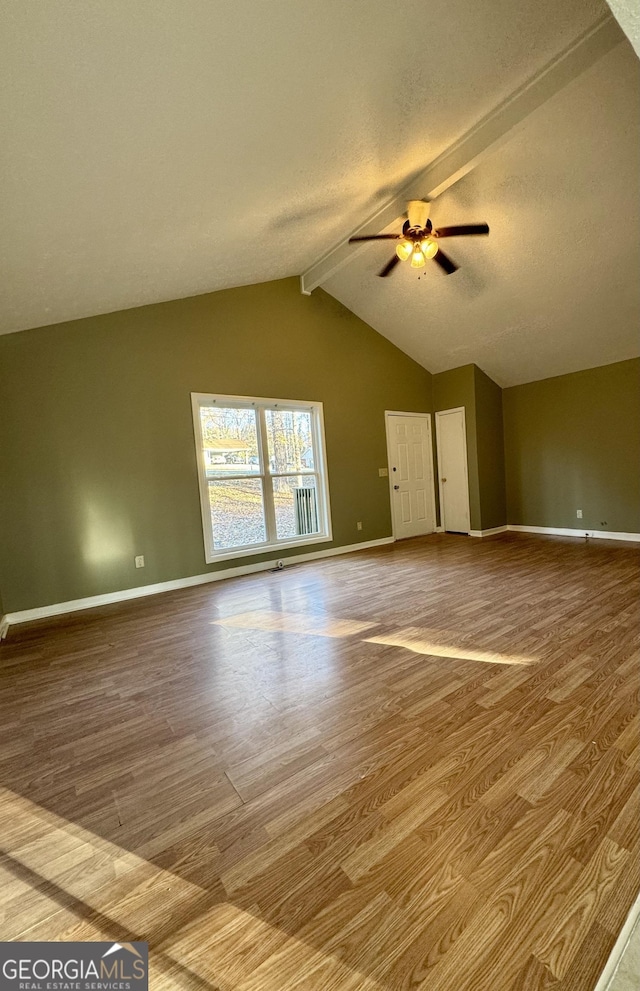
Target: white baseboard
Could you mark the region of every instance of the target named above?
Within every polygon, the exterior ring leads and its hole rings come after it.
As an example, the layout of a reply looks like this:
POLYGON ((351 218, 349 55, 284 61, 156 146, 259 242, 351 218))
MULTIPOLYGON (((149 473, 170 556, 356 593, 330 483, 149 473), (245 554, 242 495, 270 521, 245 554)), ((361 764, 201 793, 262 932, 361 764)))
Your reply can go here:
POLYGON ((634 929, 640 918, 640 895, 636 900, 629 913, 623 927, 597 984, 594 991, 607 991, 610 987, 620 964, 625 951, 628 946, 634 929))
MULTIPOLYGON (((277 558, 269 561, 243 565, 179 579, 116 591, 10 613, 4 616, 0 624, 0 640, 5 637, 10 626, 18 624, 147 596, 169 591, 208 583, 258 572, 275 569, 277 558)), ((299 554, 284 558, 285 568, 289 565, 358 551, 395 542, 393 537, 386 537, 375 540, 299 554)))
POLYGON ((623 541, 640 542, 640 533, 597 530, 586 530, 575 528, 565 528, 547 527, 515 525, 509 524, 507 528, 510 531, 566 536, 580 538, 596 538, 623 541))
MULTIPOLYGON (((273 569, 276 563, 276 559, 258 563, 248 564, 184 578, 121 590, 6 614, 0 620, 0 640, 5 638, 10 627, 18 624, 161 593, 177 589, 200 585, 225 579, 273 569)), ((473 530, 468 533, 473 537, 482 537, 509 531, 565 536, 580 538, 597 538, 624 541, 640 542, 640 533, 574 529, 515 525, 510 525, 482 530, 473 530)), ((354 552, 395 542, 393 536, 375 540, 294 555, 284 559, 286 565, 354 552)), ((440 526, 434 532, 443 532, 440 526)))
POLYGON ((640 542, 640 533, 597 530, 584 530, 577 528, 568 528, 527 526, 511 524, 482 530, 469 530, 469 537, 484 537, 508 531, 564 536, 579 538, 591 538, 608 539, 622 541, 640 542))
POLYGON ((469 530, 469 536, 474 537, 483 537, 505 532, 509 529, 507 525, 503 525, 497 527, 480 530, 469 530))

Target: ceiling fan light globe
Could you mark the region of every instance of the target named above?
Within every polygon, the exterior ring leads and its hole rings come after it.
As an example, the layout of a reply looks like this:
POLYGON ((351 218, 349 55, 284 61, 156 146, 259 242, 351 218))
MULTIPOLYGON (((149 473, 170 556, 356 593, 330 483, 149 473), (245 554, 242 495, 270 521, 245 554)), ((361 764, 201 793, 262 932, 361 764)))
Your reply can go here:
POLYGON ((438 250, 437 242, 432 238, 426 238, 420 244, 420 248, 426 259, 432 259, 437 254, 438 250))
POLYGON ((413 251, 413 244, 406 240, 404 240, 399 242, 396 248, 396 254, 402 261, 406 261, 411 255, 413 251))
POLYGON ((424 264, 426 260, 424 254, 418 245, 417 245, 412 254, 410 263, 412 268, 421 268, 424 264))

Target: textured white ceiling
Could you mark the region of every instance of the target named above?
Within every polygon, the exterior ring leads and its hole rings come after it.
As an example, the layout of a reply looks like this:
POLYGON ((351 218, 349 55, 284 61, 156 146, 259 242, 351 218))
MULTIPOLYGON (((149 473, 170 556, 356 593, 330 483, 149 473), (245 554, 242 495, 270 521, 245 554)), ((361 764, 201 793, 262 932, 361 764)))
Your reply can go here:
POLYGON ((625 40, 552 98, 513 132, 508 142, 432 203, 434 225, 487 221, 492 229, 488 238, 449 239, 442 246, 461 266, 457 273, 445 277, 433 262, 427 263, 425 275, 402 263, 387 280, 375 275, 394 250, 383 243, 364 246, 324 287, 367 322, 434 373, 474 361, 503 387, 633 357, 640 352, 640 64, 625 40))
MULTIPOLYGON (((604 0, 489 0, 268 0, 4 0, 0 8, 0 129, 2 136, 0 183, 0 331, 4 332, 300 273, 596 19, 607 9, 604 0)), ((441 206, 444 220, 487 218, 494 227, 489 241, 454 248, 465 270, 442 284, 409 285, 368 280, 377 256, 344 271, 331 290, 404 348, 435 367, 484 358, 471 347, 469 328, 479 321, 495 355, 502 335, 520 327, 523 348, 533 333, 553 340, 553 308, 539 306, 539 295, 552 293, 557 315, 591 318, 591 279, 603 273, 622 303, 629 291, 611 256, 629 258, 624 212, 629 206, 626 134, 604 132, 615 159, 600 149, 597 120, 608 124, 618 82, 605 79, 603 91, 576 103, 592 124, 589 138, 560 110, 553 139, 541 125, 542 152, 532 137, 453 189, 441 206), (545 261, 532 246, 531 225, 542 217, 551 225, 551 254, 545 261), (606 215, 622 220, 624 231, 595 237, 589 217, 606 215), (424 348, 425 297, 442 345, 424 348), (588 271, 559 257, 581 238, 588 271), (421 329, 403 338, 408 304, 421 329), (445 326, 454 350, 443 354, 445 326)), ((495 375, 506 381, 515 373, 495 360, 495 375)))

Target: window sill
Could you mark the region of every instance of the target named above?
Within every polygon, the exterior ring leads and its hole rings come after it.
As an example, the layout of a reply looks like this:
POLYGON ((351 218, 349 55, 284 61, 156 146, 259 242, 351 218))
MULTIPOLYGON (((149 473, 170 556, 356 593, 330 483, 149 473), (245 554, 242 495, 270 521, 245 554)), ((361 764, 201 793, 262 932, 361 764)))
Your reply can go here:
POLYGON ((254 546, 247 548, 238 548, 223 552, 211 554, 205 554, 205 560, 207 564, 213 564, 224 561, 228 561, 240 558, 261 556, 267 554, 276 554, 287 549, 307 546, 320 543, 328 543, 333 540, 332 533, 292 540, 254 546))

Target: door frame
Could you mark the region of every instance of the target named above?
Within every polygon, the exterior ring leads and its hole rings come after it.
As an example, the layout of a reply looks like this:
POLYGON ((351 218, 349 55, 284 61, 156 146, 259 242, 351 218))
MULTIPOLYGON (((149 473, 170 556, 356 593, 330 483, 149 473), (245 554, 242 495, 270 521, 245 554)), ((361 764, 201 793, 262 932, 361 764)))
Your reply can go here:
MULTIPOLYGON (((440 518, 442 531, 446 532, 444 504, 444 497, 442 479, 440 449, 441 451, 440 428, 440 417, 446 415, 453 413, 462 413, 463 432, 465 457, 464 462, 466 485, 467 516, 469 521, 469 529, 465 532, 469 533, 471 529, 470 506, 469 484, 468 463, 468 451, 466 427, 466 410, 464 406, 438 411, 435 414, 436 440, 436 445, 438 472, 438 486, 440 505, 440 518)), ((453 532, 463 532, 465 531, 450 531, 453 532)))
POLYGON ((427 420, 428 434, 428 442, 430 457, 430 497, 433 527, 432 533, 437 530, 437 522, 435 492, 435 472, 433 454, 433 434, 431 418, 431 413, 404 411, 385 410, 385 429, 387 449, 387 466, 389 486, 390 509, 392 522, 392 536, 397 542, 396 526, 393 497, 393 476, 390 446, 389 417, 394 416, 419 417, 427 420))

